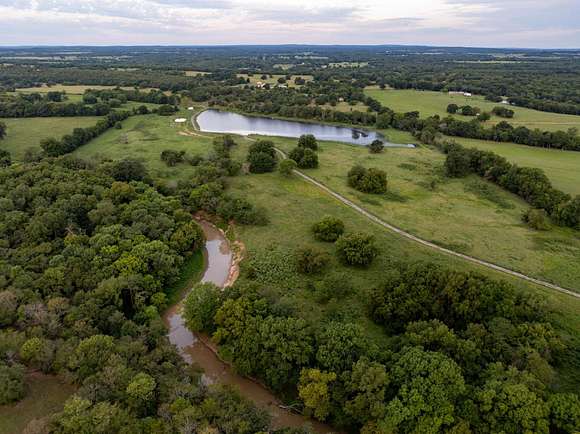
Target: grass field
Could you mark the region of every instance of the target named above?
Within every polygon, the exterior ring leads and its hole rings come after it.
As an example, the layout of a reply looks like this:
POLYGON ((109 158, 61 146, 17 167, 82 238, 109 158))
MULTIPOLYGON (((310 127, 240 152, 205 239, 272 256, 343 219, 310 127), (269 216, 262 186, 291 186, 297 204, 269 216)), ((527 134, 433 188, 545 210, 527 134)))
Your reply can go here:
POLYGON ((205 154, 211 146, 212 139, 199 136, 187 136, 184 127, 175 125, 173 119, 180 116, 186 117, 191 116, 190 112, 184 111, 171 117, 159 116, 155 114, 131 117, 123 122, 122 130, 111 129, 86 145, 76 150, 74 153, 82 157, 99 159, 103 158, 120 159, 127 157, 136 158, 147 163, 148 168, 154 178, 177 179, 182 179, 193 173, 194 168, 186 164, 173 167, 169 167, 161 161, 160 155, 163 150, 169 149, 181 151, 185 151, 189 154, 205 154))
MULTIPOLYGON (((398 112, 419 111, 422 118, 434 115, 447 116, 446 108, 448 104, 454 103, 459 106, 468 105, 480 107, 484 111, 490 111, 495 107, 504 105, 487 101, 481 96, 466 97, 462 95, 451 95, 447 93, 430 91, 382 89, 370 88, 364 92, 379 101, 384 105, 398 112)), ((504 119, 493 115, 485 124, 490 126, 504 120, 515 126, 523 125, 529 128, 537 128, 550 131, 561 130, 567 130, 571 128, 580 128, 580 116, 569 115, 545 112, 520 107, 508 106, 515 112, 514 119, 504 119)), ((458 115, 454 115, 457 119, 469 120, 474 118, 458 115)))
MULTIPOLYGON (((378 155, 372 155, 364 148, 341 144, 323 143, 319 152, 320 168, 308 171, 310 175, 389 222, 407 231, 446 247, 580 291, 580 234, 576 231, 554 227, 550 231, 540 232, 529 229, 521 220, 522 213, 528 208, 527 204, 514 195, 474 175, 464 179, 449 179, 444 176, 443 167, 444 156, 438 151, 423 147, 416 149, 395 148, 378 155), (359 193, 346 185, 346 173, 355 164, 380 168, 387 172, 389 181, 389 192, 385 195, 372 195, 359 193)), ((296 145, 294 140, 277 139, 277 143, 286 151, 296 145)))
MULTIPOLYGON (((276 81, 281 77, 286 77, 286 74, 272 74, 272 77, 268 73, 268 78, 264 79, 261 78, 262 74, 257 73, 250 76, 247 74, 237 74, 237 76, 245 79, 250 78, 250 84, 255 85, 259 82, 266 83, 271 85, 275 85, 280 84, 276 81)), ((307 81, 312 81, 313 77, 310 75, 292 75, 290 80, 285 83, 289 87, 298 87, 294 82, 294 78, 300 77, 307 81)))
POLYGON ((27 396, 16 404, 0 406, 0 434, 14 434, 21 433, 28 423, 34 419, 41 419, 61 410, 65 401, 74 391, 74 387, 63 382, 58 377, 45 375, 37 373, 33 373, 28 375, 26 379, 27 389, 27 396))
MULTIPOLYGON (((369 334, 379 344, 386 339, 380 328, 367 319, 365 312, 366 290, 382 281, 384 272, 397 262, 421 260, 440 264, 459 270, 477 270, 498 279, 506 279, 521 289, 539 294, 554 311, 553 319, 574 348, 580 348, 580 300, 511 278, 455 258, 437 253, 384 230, 308 183, 296 177, 288 179, 274 172, 273 174, 239 176, 231 179, 231 191, 248 198, 254 203, 267 208, 270 223, 263 227, 238 227, 237 234, 246 245, 250 257, 273 247, 276 254, 271 257, 282 256, 281 260, 288 259, 297 248, 309 245, 327 251, 331 256, 331 265, 324 275, 333 275, 337 278, 351 281, 354 290, 351 295, 343 299, 325 304, 317 302, 309 285, 303 283, 292 288, 272 289, 273 295, 282 305, 289 306, 298 314, 314 322, 329 317, 347 319, 361 323, 369 334), (333 215, 345 221, 348 231, 365 231, 375 235, 381 254, 369 269, 345 268, 335 259, 332 245, 315 241, 310 232, 311 225, 325 215, 333 215)), ((559 387, 568 390, 575 390, 580 383, 580 371, 571 357, 560 369, 559 387)), ((244 155, 245 145, 243 141, 237 153, 240 157, 244 155)))
POLYGON ((4 140, 0 141, 0 148, 7 150, 11 153, 13 160, 17 161, 22 159, 25 151, 30 148, 40 151, 40 141, 47 138, 52 137, 59 138, 65 134, 71 133, 74 128, 81 128, 94 125, 100 118, 98 117, 53 117, 49 118, 0 118, 7 126, 7 134, 4 140))
MULTIPOLYGON (((397 261, 424 260, 463 270, 476 270, 494 277, 508 280, 521 289, 540 294, 554 311, 554 320, 574 347, 580 348, 580 301, 545 288, 530 284, 431 250, 384 230, 314 187, 297 178, 286 178, 273 173, 262 175, 242 175, 229 180, 230 191, 268 209, 269 224, 262 227, 237 227, 237 234, 246 245, 250 257, 271 247, 280 252, 285 260, 300 246, 315 245, 332 253, 332 246, 314 241, 309 232, 310 225, 328 213, 341 218, 347 223, 348 230, 362 230, 373 233, 381 250, 380 258, 367 270, 344 268, 333 259, 328 273, 350 278, 355 291, 347 299, 323 304, 317 303, 306 284, 275 293, 280 303, 290 305, 302 314, 314 319, 329 315, 350 318, 363 323, 367 332, 379 342, 386 338, 380 330, 364 316, 364 290, 381 281, 384 271, 397 261)), ((470 177, 465 184, 460 180, 450 182, 440 181, 435 191, 428 190, 423 184, 440 175, 441 154, 427 149, 390 150, 376 158, 389 171, 392 191, 396 193, 378 202, 377 214, 386 210, 399 218, 408 218, 412 229, 430 231, 435 239, 442 231, 448 245, 459 249, 490 250, 492 255, 505 255, 504 260, 520 263, 530 256, 532 263, 523 265, 534 273, 533 266, 557 280, 577 283, 579 238, 559 231, 537 234, 527 230, 520 222, 519 213, 526 207, 518 199, 491 186, 483 188, 480 179, 470 177), (469 235, 475 237, 475 247, 470 245, 469 235), (407 202, 402 202, 403 195, 411 197, 407 202), (495 240, 506 245, 494 245, 495 240), (493 236, 486 236, 488 229, 493 236), (459 218, 463 224, 455 222, 459 218)), ((170 126, 167 118, 149 115, 125 120, 122 130, 112 130, 76 151, 77 155, 87 157, 106 156, 112 158, 132 157, 142 159, 154 176, 173 182, 191 175, 193 169, 185 163, 169 169, 158 159, 162 149, 183 149, 190 153, 207 154, 211 148, 211 136, 180 135, 183 131, 170 126), (128 144, 119 139, 127 133, 128 144)), ((350 146, 325 143, 320 154, 323 168, 316 171, 309 171, 312 175, 336 177, 337 189, 344 188, 344 176, 353 159, 368 159, 366 150, 350 146), (336 166, 325 176, 324 167, 336 166)), ((580 369, 571 362, 560 368, 560 387, 571 391, 580 384, 580 369)), ((250 141, 243 138, 235 138, 240 143, 234 152, 234 158, 243 159, 250 141)), ((294 141, 286 139, 275 139, 280 147, 291 147, 294 141)), ((350 194, 353 199, 370 209, 375 205, 350 194)), ((393 132, 393 139, 405 140, 405 133, 393 132)))
POLYGON ((467 146, 492 151, 504 157, 511 162, 523 166, 542 168, 552 182, 554 186, 569 194, 574 195, 580 194, 580 152, 555 150, 533 147, 511 143, 502 143, 487 141, 454 137, 452 139, 467 146))

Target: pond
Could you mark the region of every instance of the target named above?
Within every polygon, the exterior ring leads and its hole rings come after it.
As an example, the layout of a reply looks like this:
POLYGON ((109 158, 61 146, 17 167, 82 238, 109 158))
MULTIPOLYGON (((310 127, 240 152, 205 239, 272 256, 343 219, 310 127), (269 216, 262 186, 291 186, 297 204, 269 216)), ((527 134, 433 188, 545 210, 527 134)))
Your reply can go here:
POLYGON ((248 135, 252 134, 269 136, 292 137, 297 138, 304 134, 312 134, 319 140, 341 142, 365 146, 378 139, 384 142, 385 146, 396 147, 408 147, 410 146, 385 142, 384 136, 377 132, 329 125, 274 119, 265 117, 251 116, 231 112, 209 109, 199 114, 196 119, 198 126, 202 132, 227 133, 243 135, 248 135))

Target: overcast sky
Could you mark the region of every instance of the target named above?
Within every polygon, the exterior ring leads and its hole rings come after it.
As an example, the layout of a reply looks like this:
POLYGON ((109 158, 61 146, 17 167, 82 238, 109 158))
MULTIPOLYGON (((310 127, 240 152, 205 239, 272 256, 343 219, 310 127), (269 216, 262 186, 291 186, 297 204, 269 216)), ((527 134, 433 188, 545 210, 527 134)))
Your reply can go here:
POLYGON ((0 45, 132 45, 167 44, 190 45, 223 44, 408 44, 500 47, 580 48, 580 0, 0 0, 0 45))

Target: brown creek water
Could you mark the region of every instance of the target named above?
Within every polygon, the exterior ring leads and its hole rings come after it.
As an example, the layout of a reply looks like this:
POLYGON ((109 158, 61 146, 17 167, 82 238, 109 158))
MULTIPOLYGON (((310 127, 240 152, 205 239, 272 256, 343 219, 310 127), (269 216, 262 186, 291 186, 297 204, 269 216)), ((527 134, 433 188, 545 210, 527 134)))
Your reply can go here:
MULTIPOLYGON (((207 336, 199 335, 190 331, 186 326, 181 314, 183 299, 167 310, 164 316, 164 320, 169 330, 168 337, 171 343, 175 345, 181 355, 187 363, 194 363, 202 368, 204 372, 202 379, 207 384, 217 383, 231 385, 238 389, 241 395, 252 401, 259 407, 267 410, 271 414, 273 428, 310 426, 315 433, 326 434, 337 432, 330 427, 280 407, 281 403, 269 390, 254 380, 236 374, 230 365, 221 360, 216 353, 216 349, 207 336)), ((227 240, 222 232, 210 223, 201 220, 200 224, 206 236, 206 242, 204 254, 206 266, 201 282, 212 282, 220 288, 232 283, 232 278, 235 274, 233 260, 234 256, 227 240)))

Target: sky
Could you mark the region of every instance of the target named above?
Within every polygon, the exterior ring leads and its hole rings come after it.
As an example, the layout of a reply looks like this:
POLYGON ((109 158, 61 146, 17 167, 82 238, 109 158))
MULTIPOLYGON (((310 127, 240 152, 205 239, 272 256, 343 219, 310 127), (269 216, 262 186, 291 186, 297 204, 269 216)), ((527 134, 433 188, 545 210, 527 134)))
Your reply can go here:
POLYGON ((555 48, 580 48, 580 0, 0 0, 0 45, 217 45, 240 44, 396 44, 450 46, 555 48))

